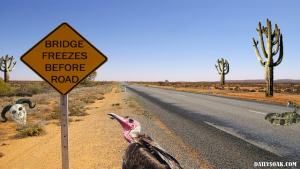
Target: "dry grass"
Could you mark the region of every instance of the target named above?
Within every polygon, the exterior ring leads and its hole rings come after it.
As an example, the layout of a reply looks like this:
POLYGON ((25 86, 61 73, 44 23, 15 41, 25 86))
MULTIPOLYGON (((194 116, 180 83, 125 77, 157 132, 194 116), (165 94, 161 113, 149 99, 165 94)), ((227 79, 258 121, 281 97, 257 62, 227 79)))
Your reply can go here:
POLYGON ((6 83, 1 79, 0 80, 0 96, 4 96, 11 95, 11 94, 13 90, 10 85, 6 83))
POLYGON ((73 105, 75 106, 70 106, 69 110, 70 112, 70 114, 68 115, 73 116, 85 116, 89 114, 84 110, 86 110, 83 105, 73 105))
POLYGON ((16 139, 17 138, 23 138, 28 137, 39 136, 45 134, 45 131, 43 125, 44 124, 38 123, 34 124, 28 124, 17 129, 16 139))

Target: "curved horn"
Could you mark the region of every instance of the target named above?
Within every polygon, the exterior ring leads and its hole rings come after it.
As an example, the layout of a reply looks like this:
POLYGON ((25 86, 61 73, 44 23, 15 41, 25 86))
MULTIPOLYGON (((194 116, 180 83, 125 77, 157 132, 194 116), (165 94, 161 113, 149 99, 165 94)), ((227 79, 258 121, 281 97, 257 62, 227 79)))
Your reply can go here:
POLYGON ((34 106, 31 101, 28 99, 20 99, 16 101, 16 104, 22 104, 27 103, 29 106, 29 108, 34 108, 35 107, 35 103, 34 106))
POLYGON ((1 113, 1 116, 3 120, 2 121, 2 122, 6 122, 7 120, 6 116, 5 115, 10 109, 12 105, 8 105, 4 107, 1 113))

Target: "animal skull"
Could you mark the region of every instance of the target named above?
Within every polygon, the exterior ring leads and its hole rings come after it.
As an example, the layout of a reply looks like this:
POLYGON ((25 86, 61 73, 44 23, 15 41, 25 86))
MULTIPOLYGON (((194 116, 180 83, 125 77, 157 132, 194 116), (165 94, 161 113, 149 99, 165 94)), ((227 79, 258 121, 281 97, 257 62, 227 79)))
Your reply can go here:
POLYGON ((24 105, 20 104, 16 104, 12 106, 9 111, 10 113, 11 118, 16 122, 19 124, 25 125, 26 123, 26 119, 27 113, 25 108, 24 105))
POLYGON ((4 107, 1 113, 1 116, 3 120, 2 122, 6 122, 7 120, 6 116, 4 115, 7 113, 9 113, 10 117, 17 123, 22 125, 26 125, 26 121, 27 113, 24 105, 22 104, 27 103, 29 106, 29 108, 33 108, 36 106, 31 104, 33 103, 28 99, 18 99, 20 100, 16 101, 16 104, 12 105, 8 105, 4 107))

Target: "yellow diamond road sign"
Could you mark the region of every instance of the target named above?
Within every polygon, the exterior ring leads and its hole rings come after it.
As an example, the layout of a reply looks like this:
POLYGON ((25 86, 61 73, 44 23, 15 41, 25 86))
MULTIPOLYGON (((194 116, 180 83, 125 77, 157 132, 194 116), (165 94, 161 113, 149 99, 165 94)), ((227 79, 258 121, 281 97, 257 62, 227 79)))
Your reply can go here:
POLYGON ((67 23, 63 23, 55 29, 40 41, 22 56, 21 60, 41 77, 46 81, 60 93, 64 95, 70 91, 78 84, 90 74, 107 61, 107 57, 103 54, 89 42, 67 23))

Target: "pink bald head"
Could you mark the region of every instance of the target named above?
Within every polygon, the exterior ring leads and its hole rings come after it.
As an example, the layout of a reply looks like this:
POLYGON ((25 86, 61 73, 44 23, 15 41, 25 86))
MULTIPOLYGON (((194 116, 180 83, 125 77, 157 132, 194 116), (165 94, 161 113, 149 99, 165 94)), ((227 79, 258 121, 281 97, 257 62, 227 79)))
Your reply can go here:
POLYGON ((140 132, 141 128, 140 123, 137 121, 127 117, 123 117, 118 115, 114 113, 110 113, 107 115, 110 115, 112 119, 116 119, 119 122, 123 129, 123 135, 126 140, 130 143, 131 143, 135 140, 133 139, 138 136, 140 132))

